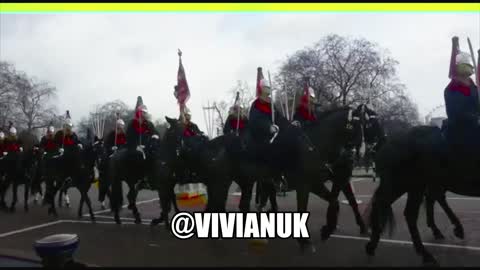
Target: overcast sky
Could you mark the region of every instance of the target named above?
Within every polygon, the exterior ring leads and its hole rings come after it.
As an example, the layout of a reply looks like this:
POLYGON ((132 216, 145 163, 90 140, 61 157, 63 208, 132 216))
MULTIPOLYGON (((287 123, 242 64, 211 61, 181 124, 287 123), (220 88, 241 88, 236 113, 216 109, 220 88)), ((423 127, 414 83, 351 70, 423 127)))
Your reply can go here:
POLYGON ((363 37, 389 50, 392 56, 399 61, 398 74, 423 116, 436 106, 443 104, 443 91, 448 81, 448 72, 452 36, 459 36, 461 49, 468 52, 467 37, 471 39, 475 53, 480 47, 480 14, 466 13, 451 14, 445 13, 337 13, 263 13, 247 14, 191 13, 165 14, 159 13, 131 14, 0 14, 0 60, 12 62, 20 70, 43 80, 48 80, 58 88, 57 106, 60 112, 69 109, 75 122, 85 115, 96 105, 119 98, 133 107, 139 94, 155 117, 178 117, 178 106, 173 94, 178 67, 177 47, 183 51, 183 61, 192 96, 187 105, 193 112, 193 120, 206 132, 202 108, 209 101, 229 98, 228 90, 235 86, 237 80, 246 80, 251 86, 255 85, 257 66, 273 72, 278 68, 280 62, 297 50, 311 45, 325 35, 332 33, 354 37, 363 37))

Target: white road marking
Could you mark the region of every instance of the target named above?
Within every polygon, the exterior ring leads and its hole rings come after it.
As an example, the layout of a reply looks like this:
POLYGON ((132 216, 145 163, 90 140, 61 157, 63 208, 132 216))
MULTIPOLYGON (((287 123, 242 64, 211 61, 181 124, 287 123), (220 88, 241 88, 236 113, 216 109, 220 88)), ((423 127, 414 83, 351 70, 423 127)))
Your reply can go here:
MULTIPOLYGON (((96 216, 96 217, 110 219, 114 219, 114 217, 113 216, 97 215, 96 216)), ((124 217, 120 217, 121 220, 128 220, 132 221, 136 220, 134 218, 124 217)), ((149 219, 142 219, 142 221, 146 221, 150 222, 153 220, 149 219)))
MULTIPOLYGON (((149 203, 154 201, 158 201, 159 199, 160 198, 157 198, 153 199, 141 201, 136 202, 136 204, 137 206, 143 204, 149 203)), ((106 213, 111 211, 111 208, 108 208, 108 209, 96 211, 93 212, 95 215, 98 214, 106 213)), ((127 208, 128 204, 125 204, 121 207, 123 208, 127 208)), ((87 214, 84 214, 83 217, 87 217, 89 216, 88 212, 87 214)))
MULTIPOLYGON (((447 244, 430 243, 424 242, 423 244, 426 246, 441 247, 448 248, 463 249, 475 251, 480 251, 480 247, 470 246, 453 245, 447 244)), ((344 235, 340 235, 332 234, 331 237, 338 238, 346 239, 361 240, 369 241, 370 239, 366 237, 361 237, 344 235)), ((380 242, 392 243, 397 244, 406 244, 411 245, 414 244, 410 241, 397 240, 387 239, 380 239, 380 242)))
MULTIPOLYGON (((113 224, 117 225, 116 222, 112 221, 95 221, 95 223, 90 222, 92 221, 73 220, 62 220, 62 222, 67 223, 72 223, 89 224, 113 224)), ((121 226, 122 225, 140 225, 133 222, 130 222, 126 221, 128 222, 122 222, 121 226)), ((150 223, 148 222, 143 222, 140 224, 145 225, 150 225, 150 223)))
POLYGON ((2 238, 17 234, 34 230, 50 226, 57 224, 62 223, 62 220, 57 220, 57 221, 46 223, 34 226, 28 227, 22 229, 11 231, 6 233, 0 234, 0 238, 2 238))
MULTIPOLYGON (((472 197, 446 197, 447 200, 465 200, 480 201, 480 198, 472 197)), ((355 194, 355 197, 364 198, 370 198, 374 195, 359 195, 355 194)), ((405 195, 400 196, 401 199, 406 199, 407 197, 406 193, 405 195)))

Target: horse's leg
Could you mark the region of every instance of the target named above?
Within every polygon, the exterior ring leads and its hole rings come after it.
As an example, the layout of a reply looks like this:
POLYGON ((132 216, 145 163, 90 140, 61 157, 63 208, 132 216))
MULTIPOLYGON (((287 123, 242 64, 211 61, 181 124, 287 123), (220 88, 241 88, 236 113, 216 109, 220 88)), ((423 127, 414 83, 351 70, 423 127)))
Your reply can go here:
MULTIPOLYGON (((379 240, 385 224, 389 223, 394 224, 394 218, 393 211, 391 205, 401 196, 406 192, 400 189, 393 189, 386 188, 382 185, 378 187, 370 201, 371 207, 369 216, 365 217, 369 220, 368 221, 371 228, 371 233, 369 242, 366 245, 366 253, 370 256, 375 256, 375 251, 378 246, 379 240)), ((393 181, 392 179, 382 181, 393 181)), ((387 179, 386 177, 382 179, 387 179)), ((368 207, 366 211, 368 212, 368 207)))
POLYGON ((78 219, 81 219, 83 215, 83 206, 85 202, 85 198, 83 193, 81 189, 79 187, 78 190, 80 194, 80 199, 78 211, 77 215, 78 219))
POLYGON ((454 230, 454 235, 460 239, 464 239, 464 230, 462 225, 460 221, 449 206, 446 199, 445 192, 443 192, 437 199, 437 200, 440 205, 444 210, 451 222, 455 227, 454 230))
POLYGON ((342 189, 342 191, 349 203, 354 213, 357 225, 360 227, 360 234, 366 234, 368 231, 359 211, 357 201, 354 194, 350 184, 350 181, 349 184, 342 189))
POLYGON ((28 202, 30 189, 30 185, 29 183, 25 183, 24 190, 24 211, 27 212, 29 211, 29 207, 28 202))
POLYGON ((12 201, 10 206, 9 209, 10 212, 13 213, 15 212, 16 203, 17 203, 18 184, 17 179, 14 179, 12 183, 12 201))
MULTIPOLYGON (((301 213, 303 213, 307 212, 309 195, 311 188, 309 184, 305 183, 305 179, 301 179, 303 183, 298 183, 296 188, 297 202, 297 211, 301 213)), ((308 251, 313 253, 315 252, 315 248, 311 242, 310 239, 298 239, 299 245, 300 243, 300 248, 302 252, 308 251)))
POLYGON ((58 207, 60 208, 63 207, 63 199, 62 201, 63 193, 63 185, 61 186, 60 187, 58 191, 59 191, 58 203, 58 207))
POLYGON ((340 189, 337 183, 334 183, 332 187, 332 191, 330 192, 329 205, 327 209, 327 224, 322 227, 321 234, 321 239, 325 241, 326 240, 330 237, 330 236, 336 229, 338 221, 339 207, 338 197, 340 192, 340 189))
POLYGON ((274 213, 278 212, 277 195, 276 189, 274 184, 272 183, 266 191, 267 191, 267 195, 271 205, 270 209, 266 212, 274 212, 274 213))
POLYGON ((6 185, 7 179, 1 179, 5 177, 2 175, 0 175, 0 209, 7 209, 7 205, 5 201, 5 197, 8 186, 6 185))
POLYGON ((418 216, 420 208, 424 194, 424 188, 419 190, 409 192, 407 202, 404 213, 408 226, 411 236, 414 247, 418 255, 422 256, 424 264, 432 264, 436 265, 437 263, 435 259, 427 250, 423 244, 421 238, 417 225, 418 216))
POLYGON ((136 199, 138 191, 136 190, 136 186, 134 183, 130 183, 128 184, 129 188, 129 191, 127 195, 127 198, 129 202, 129 206, 132 211, 135 220, 134 221, 135 224, 140 224, 141 222, 141 218, 138 210, 136 204, 136 199))
POLYGON ((157 191, 159 198, 160 206, 161 210, 160 215, 158 218, 153 218, 150 224, 151 226, 155 226, 161 223, 165 222, 166 227, 168 231, 170 227, 169 224, 169 214, 171 210, 171 202, 174 201, 176 205, 176 198, 174 190, 175 184, 175 180, 170 180, 173 181, 169 183, 167 182, 164 186, 160 186, 158 190, 157 191))
POLYGON ((427 222, 427 226, 431 229, 434 236, 436 240, 441 240, 445 238, 444 236, 436 225, 435 223, 434 216, 434 208, 435 200, 434 196, 427 191, 425 197, 426 214, 427 222))
POLYGON ((239 205, 239 210, 244 213, 249 212, 250 210, 250 204, 254 182, 249 180, 248 178, 240 178, 238 182, 239 185, 241 190, 241 195, 239 205))
POLYGON ((92 206, 91 201, 88 194, 89 188, 88 186, 84 186, 83 188, 82 186, 81 196, 84 197, 84 200, 88 208, 89 213, 91 221, 94 222, 95 222, 95 215, 94 215, 92 206))

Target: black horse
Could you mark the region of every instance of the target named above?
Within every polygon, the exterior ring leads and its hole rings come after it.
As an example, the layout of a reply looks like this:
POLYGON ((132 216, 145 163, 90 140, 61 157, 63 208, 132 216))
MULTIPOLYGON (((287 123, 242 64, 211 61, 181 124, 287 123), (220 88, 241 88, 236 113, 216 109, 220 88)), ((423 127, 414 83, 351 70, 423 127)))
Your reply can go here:
POLYGON ((4 156, 0 157, 0 161, 3 168, 4 174, 4 180, 0 184, 0 207, 7 210, 7 205, 5 201, 6 192, 11 185, 12 187, 12 200, 10 206, 8 206, 8 211, 15 212, 15 207, 18 200, 18 188, 20 185, 24 185, 24 209, 26 213, 28 209, 29 188, 31 184, 30 178, 27 177, 26 172, 26 157, 31 155, 30 150, 23 152, 11 152, 4 156))
MULTIPOLYGON (((283 128, 282 140, 272 155, 273 167, 269 168, 269 176, 283 174, 287 181, 289 190, 295 190, 297 195, 297 211, 302 212, 307 212, 309 194, 313 193, 329 202, 327 213, 327 225, 322 228, 322 238, 327 239, 335 229, 337 224, 339 208, 338 196, 340 191, 348 185, 353 168, 353 160, 350 149, 361 134, 360 124, 352 109, 348 107, 343 107, 327 111, 318 116, 320 124, 314 126, 306 133, 292 124, 283 128), (334 184, 331 192, 326 188, 325 183, 330 179, 334 184), (330 168, 325 164, 331 164, 330 168), (314 137, 315 142, 311 142, 314 137)), ((308 248, 314 250, 310 240, 306 239, 299 240, 302 250, 308 248)), ((264 166, 257 164, 257 170, 265 170, 264 166)))
POLYGON ((152 190, 156 190, 161 201, 164 199, 171 200, 175 199, 170 192, 174 192, 163 188, 162 183, 167 182, 169 177, 171 177, 170 169, 167 165, 166 150, 163 140, 159 139, 149 139, 145 144, 144 155, 140 152, 135 150, 125 149, 119 150, 110 157, 108 162, 108 178, 111 184, 111 205, 115 220, 117 224, 121 224, 121 220, 119 215, 121 207, 123 203, 123 189, 122 182, 125 181, 129 189, 127 196, 128 202, 128 208, 132 210, 136 224, 141 224, 141 219, 140 214, 136 206, 136 202, 137 194, 141 189, 139 185, 146 179, 147 183, 152 190))
POLYGON ((48 213, 58 216, 55 206, 54 199, 57 192, 66 193, 70 187, 75 187, 79 192, 81 196, 78 211, 78 218, 82 218, 83 214, 83 206, 85 202, 88 208, 91 220, 95 222, 95 218, 88 192, 93 182, 94 174, 94 169, 96 158, 96 153, 94 147, 90 144, 86 144, 82 150, 77 145, 73 146, 62 154, 55 155, 44 159, 46 164, 45 168, 47 189, 45 198, 46 202, 49 206, 48 213))
POLYGON ((167 151, 167 158, 168 166, 171 170, 171 174, 165 181, 161 181, 160 183, 163 194, 160 199, 162 211, 159 217, 152 221, 152 226, 161 222, 168 223, 169 219, 168 217, 171 207, 170 203, 174 194, 173 190, 176 184, 197 183, 202 183, 206 185, 208 201, 205 210, 208 212, 225 212, 225 208, 228 195, 228 190, 232 182, 228 168, 228 163, 224 149, 225 141, 225 136, 220 136, 212 140, 208 140, 205 136, 196 136, 188 138, 184 138, 183 133, 185 126, 176 119, 166 117, 169 127, 164 136, 164 140, 167 151))
MULTIPOLYGON (((464 231, 461 223, 448 204, 446 198, 446 189, 432 191, 427 189, 425 195, 425 201, 427 225, 431 230, 435 238, 438 240, 444 239, 444 236, 435 223, 434 216, 434 208, 435 202, 438 202, 447 215, 454 227, 454 234, 459 238, 464 239, 464 231)), ((364 132, 364 140, 370 145, 368 153, 369 153, 368 158, 372 163, 378 150, 386 143, 386 136, 378 118, 374 116, 378 115, 370 108, 363 109, 364 113, 361 120, 364 132)), ((443 121, 442 130, 446 131, 446 121, 443 121)), ((374 171, 375 167, 373 167, 374 171)))
POLYGON ((394 225, 393 214, 391 204, 404 194, 408 194, 407 204, 404 213, 416 252, 421 256, 425 264, 437 264, 436 260, 423 244, 417 226, 417 221, 420 207, 426 191, 432 194, 441 194, 448 191, 467 196, 480 196, 480 188, 478 178, 479 161, 477 156, 471 156, 460 158, 450 153, 444 137, 439 127, 418 126, 410 129, 406 134, 389 139, 376 155, 377 172, 381 180, 380 184, 371 200, 371 205, 368 215, 372 230, 370 241, 366 247, 367 254, 374 255, 381 234, 386 224, 394 225))
MULTIPOLYGON (((314 193, 327 201, 332 203, 327 216, 327 225, 322 228, 322 239, 326 240, 336 228, 338 208, 337 203, 339 192, 342 191, 353 210, 357 224, 360 228, 360 233, 363 234, 367 233, 367 228, 363 221, 359 211, 356 199, 349 183, 352 174, 354 161, 351 153, 353 146, 362 140, 362 136, 360 122, 360 106, 353 111, 348 108, 343 108, 326 111, 320 114, 317 121, 307 128, 305 128, 301 140, 307 143, 312 150, 317 151, 321 149, 328 149, 325 145, 334 131, 340 133, 344 127, 333 127, 340 129, 333 131, 324 131, 330 124, 330 117, 339 113, 348 111, 347 120, 351 132, 348 139, 344 140, 344 144, 339 144, 334 148, 324 152, 326 162, 320 163, 320 168, 323 168, 323 173, 319 174, 318 179, 323 182, 330 180, 333 184, 331 192, 326 192, 322 186, 323 193, 314 193)), ((272 205, 272 210, 276 211, 276 191, 272 181, 256 183, 258 186, 257 191, 261 194, 259 203, 264 204, 267 196, 270 200, 272 205)), ((289 190, 293 189, 287 178, 287 186, 282 188, 289 190)), ((285 172, 276 175, 276 178, 285 177, 285 172)), ((340 121, 343 119, 334 119, 340 121)))

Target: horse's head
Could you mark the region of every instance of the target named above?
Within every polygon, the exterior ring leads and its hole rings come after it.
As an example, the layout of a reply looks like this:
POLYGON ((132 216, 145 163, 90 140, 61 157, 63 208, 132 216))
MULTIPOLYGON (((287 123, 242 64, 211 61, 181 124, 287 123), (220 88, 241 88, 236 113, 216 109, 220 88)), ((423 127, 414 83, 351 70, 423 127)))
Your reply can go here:
POLYGON ((376 112, 369 107, 365 104, 360 104, 355 111, 360 114, 360 121, 362 126, 364 139, 368 143, 375 143, 378 139, 383 138, 383 130, 381 126, 376 112))
POLYGON ((318 118, 319 125, 318 126, 318 136, 327 142, 328 141, 331 147, 340 146, 347 146, 349 147, 362 141, 362 127, 359 112, 349 107, 344 107, 338 108, 320 114, 318 118))
POLYGON ((184 124, 180 121, 177 119, 171 118, 166 116, 165 118, 169 126, 166 131, 164 137, 165 142, 167 146, 167 148, 170 153, 174 153, 178 156, 184 144, 183 137, 184 124))
POLYGON ((107 154, 104 144, 103 137, 102 139, 98 139, 98 137, 94 142, 91 147, 91 158, 98 164, 99 164, 105 159, 107 154))

